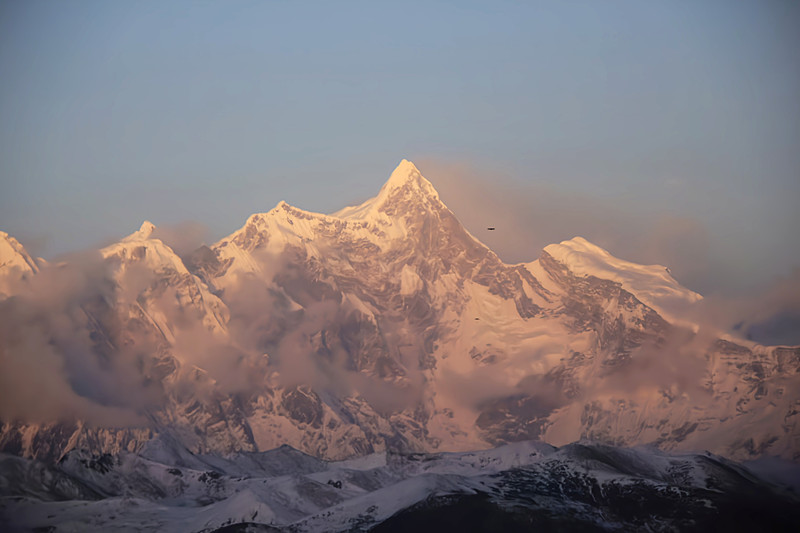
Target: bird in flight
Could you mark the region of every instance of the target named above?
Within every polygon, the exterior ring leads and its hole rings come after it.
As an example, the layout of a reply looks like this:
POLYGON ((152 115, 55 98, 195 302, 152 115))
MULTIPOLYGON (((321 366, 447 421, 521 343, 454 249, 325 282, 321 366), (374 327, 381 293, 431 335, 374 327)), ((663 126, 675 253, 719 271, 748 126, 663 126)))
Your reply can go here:
POLYGON ((493 231, 497 228, 493 227, 488 227, 487 230, 492 231, 493 231))

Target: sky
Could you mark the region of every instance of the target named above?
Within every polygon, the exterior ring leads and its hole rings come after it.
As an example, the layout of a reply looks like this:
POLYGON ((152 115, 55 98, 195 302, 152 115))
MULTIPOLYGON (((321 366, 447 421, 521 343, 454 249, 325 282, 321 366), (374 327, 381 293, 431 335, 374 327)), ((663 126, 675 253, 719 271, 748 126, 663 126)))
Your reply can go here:
POLYGON ((797 280, 800 263, 800 97, 800 3, 792 1, 357 2, 203 1, 140 2, 0 0, 0 229, 17 237, 35 254, 50 259, 68 251, 101 245, 135 231, 145 218, 162 227, 199 222, 209 243, 237 230, 251 213, 268 211, 281 200, 310 211, 331 212, 374 196, 402 157, 414 161, 465 225, 509 262, 534 260, 546 244, 581 235, 628 260, 668 265, 682 283, 705 294, 742 295, 797 280))

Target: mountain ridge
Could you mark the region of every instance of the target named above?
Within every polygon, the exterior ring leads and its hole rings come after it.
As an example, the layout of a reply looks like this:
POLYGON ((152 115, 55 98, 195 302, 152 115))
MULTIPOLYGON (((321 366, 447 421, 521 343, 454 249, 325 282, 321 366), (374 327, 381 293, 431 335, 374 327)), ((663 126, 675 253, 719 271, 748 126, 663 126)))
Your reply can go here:
POLYGON ((0 519, 13 530, 68 526, 82 530, 122 528, 180 531, 409 531, 438 531, 449 525, 464 530, 530 531, 533 526, 571 530, 628 531, 632 529, 698 531, 710 529, 795 531, 800 520, 797 493, 776 479, 711 454, 667 454, 650 449, 625 449, 583 442, 556 448, 541 442, 525 441, 486 450, 459 453, 413 454, 385 452, 342 462, 325 462, 286 445, 260 453, 239 453, 226 457, 193 454, 172 445, 136 454, 93 455, 83 450, 71 450, 55 466, 0 454, 0 519))

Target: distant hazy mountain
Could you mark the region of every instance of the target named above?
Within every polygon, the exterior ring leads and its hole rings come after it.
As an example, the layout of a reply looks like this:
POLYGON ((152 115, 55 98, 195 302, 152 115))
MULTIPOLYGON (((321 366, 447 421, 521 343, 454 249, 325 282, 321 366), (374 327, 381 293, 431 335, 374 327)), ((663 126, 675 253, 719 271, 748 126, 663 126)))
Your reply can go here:
POLYGON ((270 212, 252 215, 240 229, 216 243, 179 258, 148 221, 138 231, 98 252, 55 265, 33 260, 15 239, 0 233, 0 349, 3 357, 0 449, 11 454, 56 461, 72 448, 97 453, 137 452, 154 436, 170 437, 196 454, 256 452, 287 445, 329 461, 390 450, 394 453, 460 451, 537 438, 559 446, 582 439, 620 446, 653 444, 664 450, 708 450, 737 460, 766 454, 800 459, 800 348, 767 347, 721 335, 690 319, 689 311, 701 296, 681 286, 664 267, 639 265, 616 258, 580 237, 546 247, 533 263, 508 265, 466 230, 412 163, 403 160, 374 199, 329 215, 310 213, 281 202, 270 212))

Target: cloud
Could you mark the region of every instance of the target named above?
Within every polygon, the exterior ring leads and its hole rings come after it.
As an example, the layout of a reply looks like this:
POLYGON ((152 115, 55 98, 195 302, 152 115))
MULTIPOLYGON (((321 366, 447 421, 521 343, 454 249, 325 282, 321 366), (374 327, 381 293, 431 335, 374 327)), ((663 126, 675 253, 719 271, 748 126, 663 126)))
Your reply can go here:
MULTIPOLYGON (((171 352, 179 361, 202 370, 208 378, 214 382, 213 391, 228 395, 251 394, 260 390, 268 373, 267 368, 268 360, 266 355, 242 350, 225 338, 210 331, 200 321, 194 321, 175 328, 171 352)), ((206 395, 213 393, 209 386, 200 391, 206 395)), ((199 387, 203 384, 195 384, 199 387)))
POLYGON ((269 351, 270 366, 276 371, 275 378, 277 383, 286 388, 307 385, 319 393, 329 393, 341 399, 356 394, 364 398, 376 411, 385 414, 396 412, 415 405, 421 397, 422 383, 421 374, 417 366, 420 357, 404 357, 402 351, 396 354, 397 358, 392 358, 392 371, 386 376, 380 376, 380 364, 372 366, 373 361, 364 362, 361 369, 357 357, 369 357, 392 349, 386 336, 391 336, 391 324, 383 324, 383 336, 371 353, 353 353, 344 347, 341 337, 348 327, 356 328, 369 327, 369 318, 337 300, 324 300, 309 305, 294 314, 283 326, 276 336, 278 340, 269 351))
POLYGON ((360 395, 376 410, 383 413, 395 412, 415 405, 421 396, 422 376, 418 369, 419 355, 411 345, 392 353, 392 367, 386 376, 381 375, 381 358, 393 349, 397 325, 389 322, 377 326, 371 318, 357 310, 344 299, 340 293, 320 279, 310 278, 304 270, 297 267, 296 251, 289 250, 281 255, 264 252, 253 254, 260 270, 258 274, 245 273, 232 277, 233 282, 225 287, 222 296, 230 312, 227 328, 239 354, 239 362, 240 370, 215 368, 223 360, 231 360, 230 356, 208 356, 201 360, 196 357, 214 342, 187 344, 185 352, 193 356, 198 365, 209 370, 213 377, 230 370, 229 381, 242 384, 237 372, 242 372, 250 381, 255 374, 272 384, 287 388, 303 385, 310 386, 319 393, 340 397, 360 395), (348 341, 372 343, 359 347, 347 346, 348 341), (257 361, 258 372, 253 371, 253 361, 257 361))
MULTIPOLYGON (((106 260, 96 251, 70 255, 62 263, 48 264, 36 275, 20 281, 11 291, 14 296, 0 301, 0 416, 5 421, 55 422, 81 420, 89 424, 110 427, 147 426, 146 412, 163 408, 167 393, 161 380, 176 369, 175 362, 182 368, 172 376, 179 388, 189 386, 205 400, 218 393, 229 395, 249 394, 260 389, 268 372, 264 351, 258 349, 258 328, 244 329, 242 323, 261 324, 286 311, 280 304, 257 298, 253 284, 243 283, 233 294, 239 316, 235 317, 234 330, 242 336, 231 339, 204 324, 204 298, 186 301, 186 294, 164 281, 165 274, 135 262, 120 271, 115 259, 106 260), (200 369, 200 380, 192 369, 200 369)), ((192 287, 179 284, 192 297, 192 287)))
POLYGON ((174 251, 179 257, 184 258, 201 246, 209 241, 210 231, 208 227, 198 222, 192 221, 186 221, 177 224, 161 226, 157 226, 153 232, 152 237, 160 240, 174 251))
POLYGON ((706 376, 707 364, 705 356, 717 337, 712 331, 702 327, 698 332, 682 328, 673 328, 660 343, 646 343, 632 351, 630 358, 607 374, 594 378, 580 395, 584 400, 595 397, 599 394, 635 395, 638 391, 649 391, 655 388, 676 396, 687 394, 695 406, 708 401, 710 394, 704 387, 703 382, 706 376))
POLYGON ((144 424, 144 419, 137 414, 137 408, 146 404, 151 390, 137 382, 131 371, 136 365, 131 359, 108 353, 103 339, 93 337, 87 309, 105 302, 113 288, 107 269, 97 253, 73 255, 69 264, 46 265, 36 276, 18 286, 13 297, 0 301, 0 417, 7 421, 22 420, 40 422, 81 419, 91 424, 113 427, 144 424))
POLYGON ((800 267, 789 275, 779 278, 766 288, 758 292, 754 291, 744 295, 730 296, 716 294, 706 298, 694 307, 692 319, 697 322, 720 331, 733 333, 766 345, 783 344, 796 345, 800 344, 800 267))

